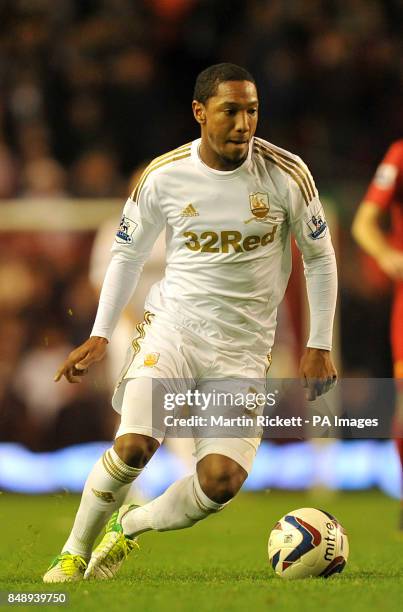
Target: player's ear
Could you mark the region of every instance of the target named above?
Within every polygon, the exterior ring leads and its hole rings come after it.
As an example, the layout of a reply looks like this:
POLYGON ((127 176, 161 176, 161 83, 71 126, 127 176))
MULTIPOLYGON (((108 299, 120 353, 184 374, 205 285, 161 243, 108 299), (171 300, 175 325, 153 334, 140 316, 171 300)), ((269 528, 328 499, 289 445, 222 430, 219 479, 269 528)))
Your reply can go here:
POLYGON ((206 121, 206 110, 204 104, 196 100, 193 100, 192 105, 193 113, 196 120, 200 125, 203 125, 206 121))

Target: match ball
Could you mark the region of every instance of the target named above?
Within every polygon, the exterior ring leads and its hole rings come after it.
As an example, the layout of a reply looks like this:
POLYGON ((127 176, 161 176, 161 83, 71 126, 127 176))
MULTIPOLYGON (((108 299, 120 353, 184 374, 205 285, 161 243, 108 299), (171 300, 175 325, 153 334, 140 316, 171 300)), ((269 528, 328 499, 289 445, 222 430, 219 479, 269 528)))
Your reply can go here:
POLYGON ((334 516, 325 511, 313 508, 301 508, 292 511, 283 516, 275 525, 269 536, 268 549, 269 561, 277 575, 286 579, 293 579, 317 576, 326 578, 343 570, 347 562, 349 551, 349 545, 346 532, 334 516))

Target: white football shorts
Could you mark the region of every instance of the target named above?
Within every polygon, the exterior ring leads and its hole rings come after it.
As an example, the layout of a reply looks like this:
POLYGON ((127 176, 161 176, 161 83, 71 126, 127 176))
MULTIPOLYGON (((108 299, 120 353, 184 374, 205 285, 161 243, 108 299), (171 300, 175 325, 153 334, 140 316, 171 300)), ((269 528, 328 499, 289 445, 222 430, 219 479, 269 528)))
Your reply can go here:
POLYGON ((237 351, 236 347, 229 344, 227 350, 218 349, 200 334, 195 334, 167 319, 162 320, 152 313, 146 312, 143 322, 136 326, 136 333, 127 355, 127 359, 116 386, 112 402, 114 409, 121 414, 121 423, 115 437, 130 433, 137 433, 153 437, 161 443, 166 435, 175 436, 175 429, 172 425, 174 419, 185 419, 186 427, 179 428, 176 435, 183 437, 194 436, 196 461, 210 454, 220 454, 232 458, 249 473, 261 439, 262 429, 256 425, 256 416, 263 412, 264 406, 254 404, 253 395, 265 393, 265 383, 271 355, 257 354, 252 351, 237 351), (198 397, 209 401, 201 401, 197 407, 191 402, 180 406, 174 403, 179 394, 185 395, 189 392, 198 392, 198 397), (248 398, 249 402, 241 402, 242 398, 248 398))

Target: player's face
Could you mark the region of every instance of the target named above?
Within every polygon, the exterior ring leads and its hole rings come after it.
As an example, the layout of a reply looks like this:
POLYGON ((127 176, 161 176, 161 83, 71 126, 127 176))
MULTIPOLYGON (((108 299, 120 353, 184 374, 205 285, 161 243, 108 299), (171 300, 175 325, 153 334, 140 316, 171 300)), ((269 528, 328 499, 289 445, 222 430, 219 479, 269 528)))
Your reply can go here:
POLYGON ((255 85, 248 81, 225 81, 218 85, 216 94, 208 99, 205 104, 195 101, 193 103, 193 109, 196 120, 200 123, 202 132, 202 141, 200 151, 203 161, 210 167, 220 170, 233 170, 244 162, 248 154, 249 143, 256 130, 258 115, 258 99, 255 85))

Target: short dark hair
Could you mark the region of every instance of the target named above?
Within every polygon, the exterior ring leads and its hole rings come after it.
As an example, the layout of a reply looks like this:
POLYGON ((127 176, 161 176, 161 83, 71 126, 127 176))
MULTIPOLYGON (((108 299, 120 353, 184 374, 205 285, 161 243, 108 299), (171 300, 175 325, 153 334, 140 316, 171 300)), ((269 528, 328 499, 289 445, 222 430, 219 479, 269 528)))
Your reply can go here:
POLYGON ((230 63, 220 63, 211 66, 199 73, 197 77, 194 90, 193 99, 203 103, 216 94, 218 86, 221 82, 230 81, 249 81, 256 85, 254 77, 245 69, 237 65, 230 63))

